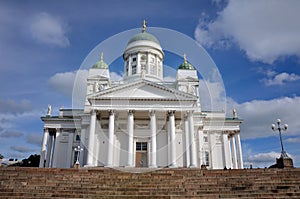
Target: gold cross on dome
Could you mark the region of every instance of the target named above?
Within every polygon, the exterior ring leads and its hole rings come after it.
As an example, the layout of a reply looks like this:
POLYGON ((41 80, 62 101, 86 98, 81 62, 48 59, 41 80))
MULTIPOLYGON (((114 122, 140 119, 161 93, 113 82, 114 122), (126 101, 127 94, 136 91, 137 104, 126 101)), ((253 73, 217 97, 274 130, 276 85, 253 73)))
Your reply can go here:
POLYGON ((147 31, 146 30, 146 26, 147 28, 146 23, 147 23, 146 20, 143 20, 142 31, 143 32, 147 31))

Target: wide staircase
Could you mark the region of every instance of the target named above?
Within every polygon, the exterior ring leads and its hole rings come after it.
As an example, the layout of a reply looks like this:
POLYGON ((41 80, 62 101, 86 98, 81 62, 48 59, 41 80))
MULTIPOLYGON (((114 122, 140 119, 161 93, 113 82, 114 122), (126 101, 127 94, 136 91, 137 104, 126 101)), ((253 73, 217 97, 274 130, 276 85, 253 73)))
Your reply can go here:
POLYGON ((177 169, 161 169, 153 171, 145 169, 143 170, 133 169, 124 171, 107 168, 54 169, 49 169, 10 167, 0 168, 0 198, 87 198, 300 198, 300 169, 254 169, 232 170, 206 170, 181 168, 177 169))

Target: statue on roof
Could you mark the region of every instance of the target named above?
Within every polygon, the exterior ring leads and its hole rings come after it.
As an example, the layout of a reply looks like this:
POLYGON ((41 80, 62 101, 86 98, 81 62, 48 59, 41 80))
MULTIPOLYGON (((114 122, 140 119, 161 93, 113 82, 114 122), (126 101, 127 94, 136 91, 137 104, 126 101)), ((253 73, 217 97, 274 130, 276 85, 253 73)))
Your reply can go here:
POLYGON ((143 32, 147 31, 146 30, 146 26, 147 28, 146 23, 147 23, 146 20, 143 20, 142 31, 143 32))
POLYGON ((48 105, 47 112, 46 116, 50 116, 51 114, 51 105, 48 105))

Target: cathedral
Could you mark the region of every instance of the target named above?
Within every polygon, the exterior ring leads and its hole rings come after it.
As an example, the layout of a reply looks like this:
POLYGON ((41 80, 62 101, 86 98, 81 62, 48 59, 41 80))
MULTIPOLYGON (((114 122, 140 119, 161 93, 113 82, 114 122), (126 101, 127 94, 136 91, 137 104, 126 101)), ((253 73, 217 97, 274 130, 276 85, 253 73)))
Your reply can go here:
POLYGON ((56 116, 51 115, 51 107, 48 107, 48 113, 41 118, 44 124, 44 132, 41 149, 40 167, 55 168, 71 168, 76 163, 86 167, 136 167, 159 168, 167 167, 174 168, 180 167, 197 168, 204 166, 208 169, 243 169, 242 151, 240 137, 240 125, 243 121, 238 118, 235 109, 231 118, 225 118, 225 112, 207 111, 201 109, 198 74, 193 65, 188 62, 185 55, 180 65, 176 67, 177 71, 176 79, 172 82, 164 82, 163 71, 163 63, 165 55, 158 38, 146 31, 146 24, 144 23, 141 32, 133 36, 128 42, 123 54, 124 66, 123 81, 112 81, 110 77, 110 67, 105 62, 102 54, 99 61, 90 67, 88 77, 86 81, 86 93, 84 107, 80 109, 67 109, 61 108, 56 116))

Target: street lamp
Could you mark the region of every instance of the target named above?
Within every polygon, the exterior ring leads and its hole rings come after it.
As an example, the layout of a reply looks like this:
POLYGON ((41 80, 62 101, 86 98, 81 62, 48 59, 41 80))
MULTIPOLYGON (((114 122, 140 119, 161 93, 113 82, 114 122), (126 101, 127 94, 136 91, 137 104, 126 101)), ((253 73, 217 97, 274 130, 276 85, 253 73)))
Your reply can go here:
POLYGON ((77 155, 77 159, 75 164, 78 165, 80 165, 79 160, 80 152, 84 150, 79 146, 78 145, 75 149, 74 147, 74 151, 78 152, 77 155))
POLYGON ((286 124, 283 125, 283 127, 281 127, 281 120, 279 119, 277 119, 277 128, 275 124, 272 124, 271 129, 272 127, 273 132, 274 131, 278 130, 279 132, 280 139, 282 151, 281 152, 281 158, 288 158, 288 156, 284 150, 282 139, 281 131, 284 130, 282 131, 286 131, 288 127, 288 125, 286 124))

